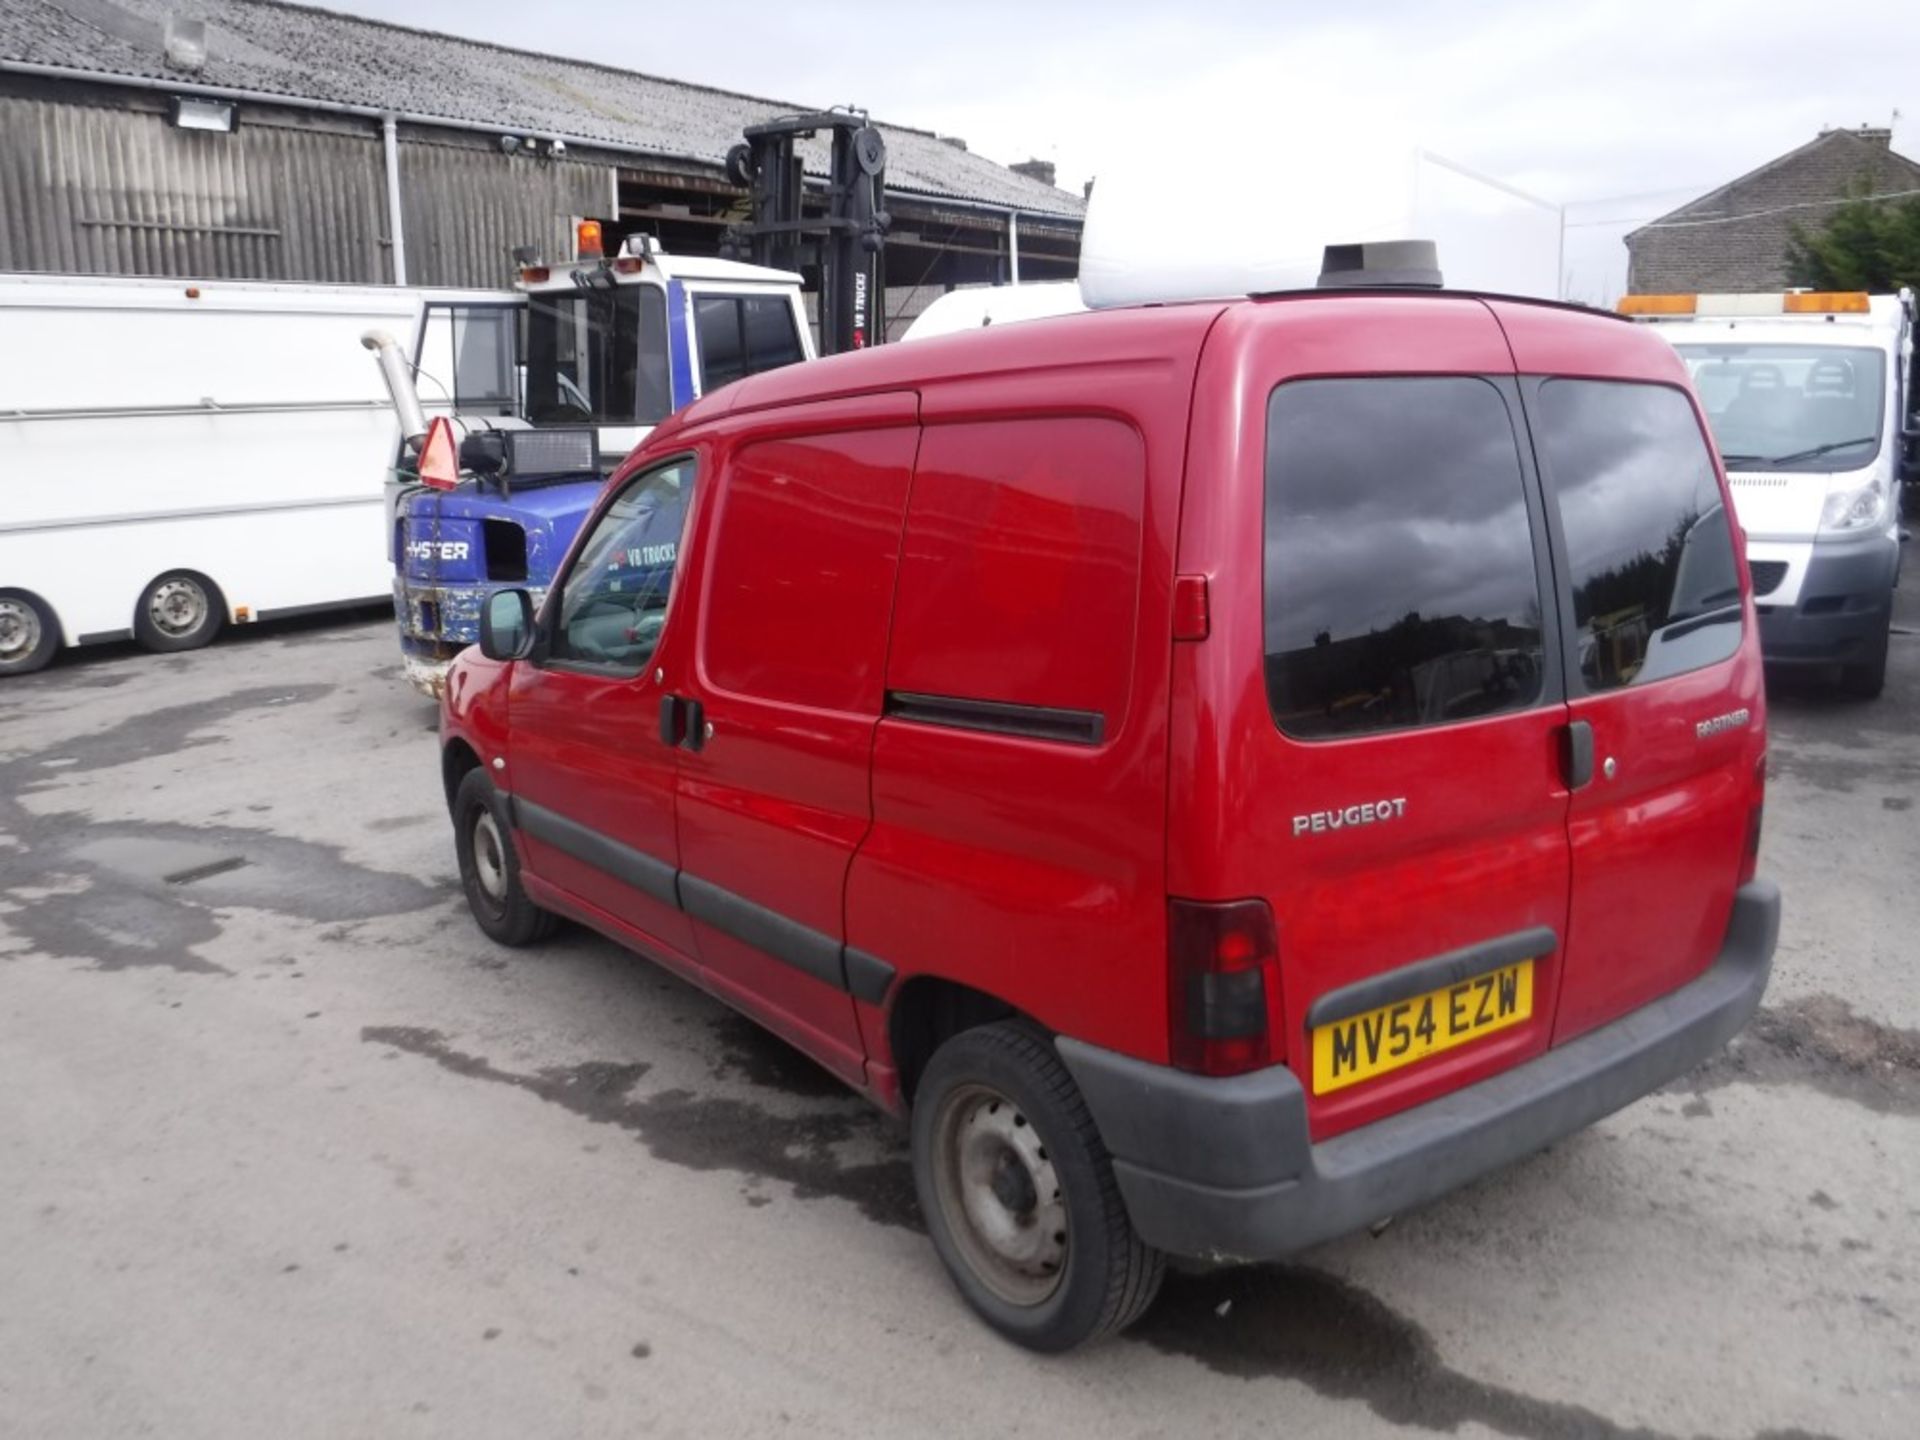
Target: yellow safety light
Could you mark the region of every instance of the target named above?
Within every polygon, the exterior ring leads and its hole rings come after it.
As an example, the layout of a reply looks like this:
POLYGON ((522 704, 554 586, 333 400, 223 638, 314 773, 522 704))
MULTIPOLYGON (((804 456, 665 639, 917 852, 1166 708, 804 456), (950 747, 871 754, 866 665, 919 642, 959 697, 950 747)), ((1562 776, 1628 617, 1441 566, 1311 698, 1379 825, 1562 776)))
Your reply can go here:
POLYGON ((1787 293, 1784 297, 1784 312, 1792 314, 1829 313, 1865 314, 1870 312, 1870 298, 1866 292, 1807 292, 1803 293, 1787 293))
POLYGON ((1625 315, 1690 315, 1696 312, 1698 297, 1693 294, 1649 294, 1624 296, 1618 303, 1618 313, 1625 315))

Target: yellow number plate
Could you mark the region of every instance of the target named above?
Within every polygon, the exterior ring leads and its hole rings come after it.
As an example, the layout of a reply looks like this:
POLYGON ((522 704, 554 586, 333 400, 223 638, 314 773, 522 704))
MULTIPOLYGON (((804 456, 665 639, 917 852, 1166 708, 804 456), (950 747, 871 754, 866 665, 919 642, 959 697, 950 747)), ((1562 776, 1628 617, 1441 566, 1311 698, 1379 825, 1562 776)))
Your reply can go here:
POLYGON ((1316 1028, 1312 1034, 1314 1093, 1323 1094, 1349 1086, 1525 1021, 1532 1013, 1533 961, 1529 960, 1448 987, 1316 1028))

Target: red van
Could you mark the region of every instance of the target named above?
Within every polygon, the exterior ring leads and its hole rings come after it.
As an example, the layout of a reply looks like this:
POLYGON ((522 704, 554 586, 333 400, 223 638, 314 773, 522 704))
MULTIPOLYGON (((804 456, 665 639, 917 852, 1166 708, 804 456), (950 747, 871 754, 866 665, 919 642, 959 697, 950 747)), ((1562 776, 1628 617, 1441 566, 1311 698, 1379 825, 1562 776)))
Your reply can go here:
POLYGON ((1356 288, 1087 313, 871 351, 745 379, 666 421, 614 476, 537 615, 525 592, 498 594, 443 698, 444 773, 466 893, 482 930, 509 946, 536 941, 563 915, 615 938, 737 1007, 910 1124, 924 1220, 961 1293, 991 1325, 1023 1346, 1058 1351, 1124 1327, 1153 1301, 1167 1254, 1225 1261, 1273 1258, 1401 1212, 1551 1143, 1685 1072, 1736 1034, 1761 999, 1778 930, 1778 889, 1755 878, 1766 757, 1763 680, 1743 545, 1685 368, 1658 335, 1581 308, 1464 294, 1356 288))

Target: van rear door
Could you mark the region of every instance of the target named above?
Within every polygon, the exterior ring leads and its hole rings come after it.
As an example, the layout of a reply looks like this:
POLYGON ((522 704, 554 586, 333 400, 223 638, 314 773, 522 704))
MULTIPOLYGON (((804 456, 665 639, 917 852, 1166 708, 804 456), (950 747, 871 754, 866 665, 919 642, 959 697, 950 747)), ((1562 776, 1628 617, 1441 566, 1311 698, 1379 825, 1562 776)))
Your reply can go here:
POLYGON ((1575 751, 1590 759, 1573 778, 1570 824, 1573 882, 1555 1043, 1576 1037, 1667 992, 1706 969, 1723 942, 1758 796, 1755 769, 1764 759, 1764 690, 1757 649, 1751 642, 1730 504, 1681 364, 1617 322, 1496 303, 1514 347, 1543 481, 1566 633, 1564 657, 1575 751))
POLYGON ((1216 327, 1201 362, 1178 569, 1208 579, 1211 631, 1201 643, 1175 644, 1174 775, 1170 795, 1170 892, 1197 900, 1266 899, 1277 923, 1279 996, 1268 995, 1269 1018, 1306 1093, 1316 1139, 1365 1123, 1541 1053, 1550 1041, 1569 898, 1568 794, 1562 771, 1567 718, 1544 520, 1510 353, 1493 315, 1476 300, 1374 297, 1283 300, 1233 308, 1216 327))

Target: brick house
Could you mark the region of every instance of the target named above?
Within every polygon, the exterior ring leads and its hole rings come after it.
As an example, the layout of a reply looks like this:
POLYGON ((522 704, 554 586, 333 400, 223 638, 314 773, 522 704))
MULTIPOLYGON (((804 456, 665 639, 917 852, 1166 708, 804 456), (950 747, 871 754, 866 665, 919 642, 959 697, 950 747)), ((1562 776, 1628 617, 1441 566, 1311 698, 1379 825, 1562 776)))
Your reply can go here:
POLYGON ((1861 187, 1874 194, 1920 190, 1920 163, 1892 151, 1890 129, 1863 128, 1852 130, 1835 129, 1630 233, 1625 240, 1630 256, 1628 289, 1636 293, 1776 291, 1787 286, 1786 257, 1792 223, 1814 227, 1861 187))

